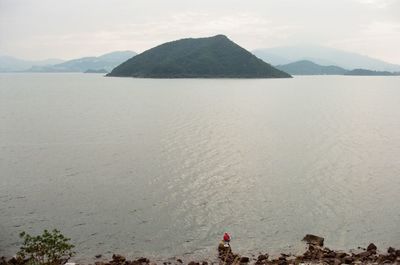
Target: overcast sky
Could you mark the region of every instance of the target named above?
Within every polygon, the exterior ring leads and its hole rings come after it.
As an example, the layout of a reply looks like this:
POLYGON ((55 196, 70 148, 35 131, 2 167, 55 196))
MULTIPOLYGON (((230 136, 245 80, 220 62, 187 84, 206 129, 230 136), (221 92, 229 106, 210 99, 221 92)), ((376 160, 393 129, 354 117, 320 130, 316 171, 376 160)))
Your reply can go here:
POLYGON ((27 59, 36 59, 55 58, 70 59, 84 56, 97 55, 117 50, 131 50, 140 52, 164 42, 187 37, 197 37, 224 34, 245 48, 251 50, 256 48, 305 44, 321 45, 359 53, 394 63, 400 64, 400 0, 203 0, 197 1, 179 0, 5 0, 0 0, 0 55, 10 55, 27 59))

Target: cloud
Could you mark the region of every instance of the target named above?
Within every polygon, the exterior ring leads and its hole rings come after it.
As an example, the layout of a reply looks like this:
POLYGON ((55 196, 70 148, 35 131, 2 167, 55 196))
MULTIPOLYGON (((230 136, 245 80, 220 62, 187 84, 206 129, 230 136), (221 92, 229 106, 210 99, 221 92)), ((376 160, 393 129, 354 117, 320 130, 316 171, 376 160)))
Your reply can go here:
POLYGON ((372 22, 364 26, 359 32, 355 33, 353 37, 349 38, 335 40, 331 41, 330 46, 339 48, 350 51, 356 51, 360 53, 385 60, 392 63, 400 62, 400 52, 397 48, 400 42, 400 23, 388 21, 372 21, 372 22))
POLYGON ((357 2, 379 8, 386 8, 393 4, 397 0, 354 0, 357 2))
POLYGON ((214 16, 208 13, 190 12, 184 12, 163 17, 155 21, 150 20, 133 23, 125 23, 111 24, 99 30, 93 31, 83 31, 71 33, 44 34, 31 36, 30 39, 25 41, 30 46, 19 43, 12 43, 12 45, 20 45, 21 49, 25 50, 29 49, 50 52, 52 49, 55 53, 49 56, 57 56, 57 51, 63 49, 67 58, 81 56, 96 55, 114 50, 124 50, 128 49, 140 52, 164 42, 187 37, 202 37, 220 34, 225 34, 233 40, 249 49, 261 46, 269 40, 274 40, 277 42, 290 36, 293 31, 297 30, 300 26, 292 25, 282 25, 253 14, 247 13, 238 13, 230 15, 220 16, 214 16), (80 54, 76 54, 78 50, 80 54))
POLYGON ((309 0, 305 1, 285 0, 259 0, 248 2, 230 0, 190 2, 181 0, 162 1, 152 0, 118 0, 111 2, 106 0, 66 1, 40 0, 0 0, 0 52, 29 59, 39 59, 51 57, 59 57, 67 59, 100 54, 115 50, 133 50, 140 52, 164 42, 187 37, 201 37, 219 34, 225 34, 240 45, 247 49, 302 44, 312 44, 323 45, 337 43, 337 48, 346 47, 357 53, 361 49, 372 56, 383 53, 387 59, 389 50, 377 51, 379 47, 392 47, 391 52, 396 55, 400 43, 397 39, 396 23, 400 23, 400 0, 309 0))

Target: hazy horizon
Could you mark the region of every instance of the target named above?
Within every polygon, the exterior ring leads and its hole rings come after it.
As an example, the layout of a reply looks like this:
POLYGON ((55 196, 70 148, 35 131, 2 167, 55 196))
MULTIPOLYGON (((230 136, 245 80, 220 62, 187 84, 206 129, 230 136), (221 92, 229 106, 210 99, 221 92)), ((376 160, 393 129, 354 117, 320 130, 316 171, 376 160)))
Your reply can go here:
POLYGON ((209 0, 193 3, 176 0, 167 2, 118 0, 114 1, 97 0, 79 1, 75 0, 67 1, 0 0, 0 55, 7 55, 29 60, 40 60, 50 58, 58 58, 66 60, 88 56, 96 56, 118 50, 130 50, 139 53, 164 42, 190 37, 203 37, 224 34, 240 45, 249 50, 282 46, 303 45, 312 45, 323 46, 364 55, 391 63, 400 64, 400 15, 400 1, 390 0, 378 0, 294 1, 288 0, 254 1, 250 4, 239 1, 219 1, 215 3, 209 0))

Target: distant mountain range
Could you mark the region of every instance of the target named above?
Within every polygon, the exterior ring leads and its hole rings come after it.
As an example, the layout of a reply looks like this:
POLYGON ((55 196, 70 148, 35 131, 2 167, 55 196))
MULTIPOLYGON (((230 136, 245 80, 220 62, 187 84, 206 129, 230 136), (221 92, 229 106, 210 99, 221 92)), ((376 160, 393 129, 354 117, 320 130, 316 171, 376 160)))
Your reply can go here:
POLYGON ((89 70, 92 71, 104 70, 107 72, 111 71, 113 68, 136 55, 136 53, 132 51, 118 51, 114 52, 108 53, 98 57, 85 57, 71 60, 63 62, 62 63, 48 66, 34 66, 27 71, 32 72, 85 72, 89 70))
POLYGON ((108 75, 109 76, 143 77, 154 78, 209 78, 213 77, 224 78, 285 78, 290 77, 290 75, 273 67, 267 63, 258 58, 223 35, 216 35, 216 36, 205 38, 189 38, 165 43, 144 52, 132 58, 113 69, 108 75))
POLYGON ((352 53, 330 48, 318 46, 313 46, 293 46, 259 49, 252 51, 259 58, 273 65, 282 65, 304 60, 308 60, 321 65, 332 65, 347 69, 353 69, 360 68, 378 71, 400 71, 400 65, 393 64, 355 53, 352 53))
POLYGON ((390 76, 399 75, 399 73, 386 71, 378 71, 363 69, 359 69, 349 70, 336 66, 332 65, 326 66, 317 64, 311 61, 305 60, 294 62, 292 63, 281 65, 274 66, 278 69, 288 73, 292 75, 349 75, 372 76, 390 76))
POLYGON ((107 72, 111 71, 114 67, 136 55, 136 53, 132 51, 116 51, 96 57, 86 57, 65 61, 57 59, 53 59, 42 61, 26 61, 7 56, 0 57, 0 72, 75 72, 98 71, 102 70, 107 72))
POLYGON ((31 68, 31 67, 35 65, 40 66, 50 65, 57 64, 64 62, 63 60, 59 59, 54 59, 40 60, 36 61, 19 59, 11 56, 0 56, 0 72, 17 72, 24 71, 31 68))
MULTIPOLYGON (((192 75, 189 71, 194 71, 193 75, 209 75, 213 70, 215 75, 229 74, 228 68, 222 69, 230 64, 229 69, 244 73, 247 71, 251 72, 255 69, 261 70, 254 65, 260 66, 259 60, 221 34, 211 38, 191 39, 184 39, 179 41, 179 47, 174 47, 183 52, 169 53, 167 46, 171 44, 175 45, 177 41, 164 44, 143 53, 135 61, 135 67, 139 67, 139 60, 143 71, 148 71, 151 63, 158 68, 152 71, 170 72, 176 75, 179 67, 187 76, 192 75), (235 53, 221 51, 227 47, 235 53), (190 45, 195 45, 200 50, 194 51, 190 45), (248 64, 240 64, 245 56, 248 64), (196 72, 194 68, 198 69, 203 68, 201 74, 196 72), (207 46, 217 39, 215 45, 207 46), (202 47, 201 41, 208 45, 202 47), (211 64, 214 68, 205 67, 211 64), (143 58, 150 60, 146 63, 143 58), (159 61, 161 57, 166 60, 159 61), (211 46, 215 50, 209 50, 211 46)), ((319 46, 304 46, 297 46, 279 47, 255 50, 251 52, 270 66, 273 65, 274 72, 278 70, 294 75, 400 75, 400 65, 392 64, 383 61, 358 54, 319 46)), ((53 59, 33 61, 20 59, 9 56, 0 56, 0 72, 72 72, 105 73, 110 72, 116 67, 134 57, 136 53, 132 51, 116 51, 96 57, 86 57, 70 60, 53 59)), ((114 73, 121 70, 121 66, 114 73)))

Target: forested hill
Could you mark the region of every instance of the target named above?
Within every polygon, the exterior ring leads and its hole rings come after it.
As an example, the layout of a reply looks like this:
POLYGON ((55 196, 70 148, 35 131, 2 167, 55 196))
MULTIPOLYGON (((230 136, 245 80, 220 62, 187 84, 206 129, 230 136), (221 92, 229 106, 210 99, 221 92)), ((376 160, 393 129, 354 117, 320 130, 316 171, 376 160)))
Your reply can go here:
POLYGON ((271 66, 233 42, 223 35, 217 35, 217 36, 205 38, 193 38, 183 39, 162 44, 154 48, 148 50, 130 59, 113 69, 107 76, 143 77, 154 78, 210 78, 214 77, 241 78, 286 78, 292 76, 271 66))

